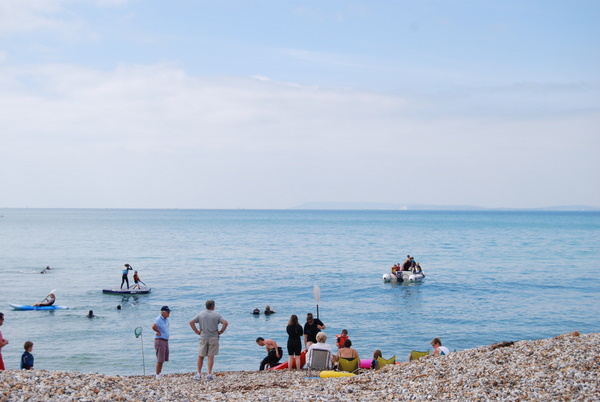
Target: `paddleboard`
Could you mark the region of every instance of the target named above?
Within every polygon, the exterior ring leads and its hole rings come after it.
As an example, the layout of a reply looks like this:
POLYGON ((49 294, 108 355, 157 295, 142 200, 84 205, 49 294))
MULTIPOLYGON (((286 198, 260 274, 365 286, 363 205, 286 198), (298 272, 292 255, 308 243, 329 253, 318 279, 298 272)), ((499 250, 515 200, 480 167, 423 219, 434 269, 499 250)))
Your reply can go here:
POLYGON ((103 293, 114 294, 147 294, 151 292, 151 288, 145 287, 139 287, 141 288, 136 288, 122 289, 118 288, 108 289, 103 289, 102 291, 103 293))
POLYGON ((65 309, 69 309, 69 307, 63 306, 51 305, 53 306, 41 306, 23 305, 9 304, 11 303, 8 304, 14 309, 17 310, 52 310, 65 309))
MULTIPOLYGON (((288 361, 285 362, 270 368, 269 370, 278 370, 287 369, 288 367, 288 361)), ((307 350, 303 350, 300 356, 301 363, 301 367, 297 369, 301 368, 305 365, 306 361, 306 356, 307 350)), ((293 361, 292 368, 296 367, 295 366, 295 358, 293 361)))

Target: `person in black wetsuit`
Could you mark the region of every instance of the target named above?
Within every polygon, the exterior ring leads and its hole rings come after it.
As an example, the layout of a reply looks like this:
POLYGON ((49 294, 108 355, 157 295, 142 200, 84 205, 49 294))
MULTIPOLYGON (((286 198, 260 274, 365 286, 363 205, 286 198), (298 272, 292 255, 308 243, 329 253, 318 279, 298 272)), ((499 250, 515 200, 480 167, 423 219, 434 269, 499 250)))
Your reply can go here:
POLYGON ((407 255, 407 260, 403 263, 402 267, 402 271, 409 271, 410 269, 412 264, 411 257, 410 255, 407 255))
POLYGON ((127 283, 127 289, 129 289, 128 272, 129 270, 133 270, 133 268, 128 264, 124 264, 124 267, 122 273, 122 281, 121 286, 120 288, 122 289, 124 283, 127 283))
POLYGON ((288 370, 292 370, 295 361, 295 369, 300 371, 301 367, 302 339, 303 333, 303 327, 299 324, 299 320, 297 315, 292 315, 290 319, 286 328, 286 331, 288 335, 287 347, 289 356, 288 363, 288 370))
POLYGON ((307 317, 307 321, 304 326, 304 341, 305 349, 308 349, 312 344, 317 343, 316 335, 322 330, 324 330, 326 327, 321 320, 317 318, 313 318, 313 314, 308 312, 307 317))
POLYGON ((268 366, 269 368, 273 367, 277 365, 282 356, 283 351, 281 347, 279 347, 275 341, 271 339, 265 339, 261 337, 256 338, 256 343, 260 346, 265 346, 267 353, 267 355, 261 362, 259 370, 262 371, 268 366))

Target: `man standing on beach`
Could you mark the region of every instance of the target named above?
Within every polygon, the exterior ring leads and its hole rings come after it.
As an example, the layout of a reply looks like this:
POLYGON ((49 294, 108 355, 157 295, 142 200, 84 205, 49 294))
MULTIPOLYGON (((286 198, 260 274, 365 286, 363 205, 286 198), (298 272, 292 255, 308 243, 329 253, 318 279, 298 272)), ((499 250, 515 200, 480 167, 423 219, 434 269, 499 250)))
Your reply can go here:
POLYGON ((214 356, 218 355, 219 349, 219 336, 226 330, 228 323, 220 314, 214 311, 215 305, 214 300, 209 300, 205 303, 206 310, 198 314, 189 322, 190 326, 196 334, 200 335, 199 344, 199 349, 197 365, 197 373, 194 378, 200 381, 204 358, 208 355, 208 371, 207 380, 213 380, 212 371, 214 364, 214 356), (221 329, 218 328, 221 323, 221 329))
POLYGON ((313 343, 317 343, 316 336, 320 331, 325 329, 326 327, 320 319, 314 319, 312 313, 307 313, 307 321, 304 326, 304 343, 305 349, 308 349, 313 343))
POLYGON ((168 318, 170 315, 170 310, 168 306, 163 306, 161 309, 161 313, 155 320, 151 327, 154 332, 155 330, 155 340, 154 344, 157 358, 156 369, 156 378, 161 380, 162 376, 161 371, 164 362, 169 360, 169 347, 168 343, 169 335, 169 323, 168 318))
MULTIPOLYGON (((3 338, 1 331, 0 334, 0 371, 4 371, 5 370, 5 366, 3 361, 2 354, 1 352, 3 347, 7 345, 9 341, 3 338)), ((4 322, 4 313, 0 312, 0 326, 2 326, 4 322)))

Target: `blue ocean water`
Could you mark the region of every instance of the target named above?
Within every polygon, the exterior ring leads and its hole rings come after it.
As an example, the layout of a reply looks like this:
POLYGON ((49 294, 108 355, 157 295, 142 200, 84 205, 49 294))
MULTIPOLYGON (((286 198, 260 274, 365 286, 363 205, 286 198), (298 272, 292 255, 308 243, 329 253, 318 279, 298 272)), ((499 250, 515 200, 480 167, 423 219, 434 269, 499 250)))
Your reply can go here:
POLYGON ((254 343, 257 336, 270 337, 285 347, 287 320, 295 313, 304 324, 306 312, 317 312, 312 287, 320 286, 319 315, 331 340, 345 328, 362 358, 370 358, 375 349, 381 349, 385 358, 395 355, 403 362, 411 350, 428 350, 431 338, 438 337, 452 350, 461 350, 503 341, 544 338, 575 330, 585 333, 600 331, 600 212, 460 211, 310 211, 288 210, 96 210, 74 209, 1 209, 0 214, 0 310, 6 314, 1 330, 10 343, 2 352, 8 369, 17 369, 25 340, 34 341, 35 368, 118 374, 152 374, 154 367, 153 335, 150 326, 163 304, 171 307, 171 361, 165 364, 164 373, 195 372, 197 337, 187 324, 209 298, 216 300, 216 308, 229 322, 229 328, 221 338, 221 351, 216 360, 215 371, 256 370, 265 350, 254 343), (413 255, 428 275, 422 284, 384 284, 382 277, 394 263, 403 262, 407 254, 413 255), (119 287, 123 263, 130 263, 152 290, 152 294, 126 297, 102 294, 102 288, 119 287), (72 309, 52 312, 12 310, 6 303, 29 304, 42 300, 51 289, 56 289, 57 303, 72 309), (275 307, 277 314, 252 316, 253 308, 275 307), (91 320, 84 317, 91 308, 98 317, 91 320), (143 337, 135 338, 134 329, 142 326, 143 337), (53 267, 49 274, 39 274, 46 265, 53 267))

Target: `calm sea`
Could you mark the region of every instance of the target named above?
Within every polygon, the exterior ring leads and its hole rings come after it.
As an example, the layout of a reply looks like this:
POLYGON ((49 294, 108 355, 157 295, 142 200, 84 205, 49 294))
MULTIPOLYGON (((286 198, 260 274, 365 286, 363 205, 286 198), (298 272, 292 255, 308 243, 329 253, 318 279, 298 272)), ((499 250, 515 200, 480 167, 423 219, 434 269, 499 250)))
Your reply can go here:
POLYGON ((600 212, 555 212, 341 211, 253 210, 96 210, 74 209, 0 209, 0 311, 5 313, 5 323, 0 329, 11 343, 2 350, 8 369, 17 369, 25 340, 34 341, 35 368, 116 374, 138 374, 154 372, 153 334, 150 327, 163 304, 171 307, 171 361, 165 364, 164 373, 195 372, 197 337, 187 324, 209 298, 216 300, 216 308, 231 324, 221 339, 221 351, 216 360, 215 371, 256 370, 265 351, 254 343, 257 336, 272 338, 285 347, 287 337, 285 328, 291 313, 299 316, 303 324, 307 312, 317 313, 312 287, 320 286, 319 315, 331 340, 345 328, 362 358, 370 358, 375 349, 382 349, 385 358, 395 355, 403 362, 411 350, 427 350, 432 337, 438 337, 453 351, 504 341, 547 338, 575 330, 585 333, 600 331, 600 212), (414 255, 428 275, 422 284, 383 284, 382 276, 395 263, 404 261, 406 254, 414 255), (153 293, 129 298, 101 293, 103 288, 119 286, 123 263, 131 264, 153 293), (39 301, 56 288, 57 303, 72 309, 52 312, 12 310, 6 303, 29 304, 39 301), (251 311, 269 305, 278 312, 271 316, 252 316, 251 311), (93 320, 84 318, 90 308, 98 316, 93 320), (134 336, 136 326, 144 328, 140 339, 134 336), (48 274, 39 274, 47 264, 53 269, 48 274))

